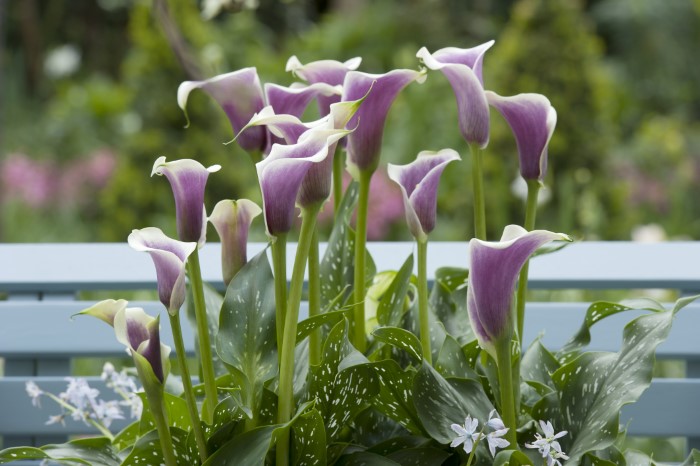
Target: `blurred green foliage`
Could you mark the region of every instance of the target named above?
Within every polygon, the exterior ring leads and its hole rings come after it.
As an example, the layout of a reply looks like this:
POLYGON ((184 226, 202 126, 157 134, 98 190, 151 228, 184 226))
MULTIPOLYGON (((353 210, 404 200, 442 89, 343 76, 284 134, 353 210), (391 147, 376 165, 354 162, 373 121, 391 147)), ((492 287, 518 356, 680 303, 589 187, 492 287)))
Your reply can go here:
MULTIPOLYGON (((537 225, 583 238, 628 239, 636 226, 658 222, 670 237, 700 237, 700 207, 689 201, 698 195, 700 136, 700 63, 692 55, 700 39, 700 6, 691 0, 511 0, 463 2, 456 0, 403 0, 365 1, 261 0, 256 10, 242 8, 239 1, 228 2, 235 7, 206 22, 200 15, 201 5, 194 1, 120 0, 75 3, 67 0, 4 2, 0 119, 0 155, 24 154, 37 161, 50 161, 56 173, 87 162, 96 151, 108 149, 117 159, 111 182, 97 189, 84 185, 80 204, 63 201, 59 191, 52 203, 31 206, 1 190, 0 236, 3 241, 123 241, 131 229, 152 225, 174 232, 173 202, 167 181, 149 177, 153 161, 162 154, 169 159, 196 158, 206 165, 220 163, 224 170, 210 178, 206 203, 211 208, 218 199, 246 197, 260 201, 250 157, 234 144, 223 145, 234 136, 222 111, 202 91, 193 93, 188 107, 191 123, 188 129, 175 100, 177 86, 184 80, 199 79, 248 66, 256 66, 263 82, 290 84, 294 78, 283 70, 288 56, 295 54, 304 62, 326 58, 342 59, 363 56, 362 70, 377 73, 396 68, 417 68, 415 53, 422 45, 433 51, 446 46, 469 47, 494 38, 497 44, 486 54, 484 70, 485 87, 505 96, 527 91, 545 94, 559 112, 558 124, 549 149, 548 201, 540 208, 537 225), (79 53, 79 66, 61 76, 46 65, 58 47, 69 44, 79 53)), ((390 113, 384 139, 383 162, 408 163, 422 150, 453 147, 465 160, 447 169, 440 189, 438 226, 432 237, 443 240, 465 240, 471 236, 472 209, 469 154, 457 128, 457 111, 452 89, 441 74, 432 72, 423 85, 412 84, 399 96, 390 113)), ((496 237, 506 223, 522 223, 523 201, 511 187, 517 176, 517 151, 509 129, 497 112, 492 112, 492 138, 485 155, 489 236, 496 237)), ((409 239, 407 228, 399 220, 390 230, 392 239, 409 239)), ((264 240, 262 224, 256 225, 252 238, 264 240)), ((315 119, 314 107, 305 116, 315 119)))

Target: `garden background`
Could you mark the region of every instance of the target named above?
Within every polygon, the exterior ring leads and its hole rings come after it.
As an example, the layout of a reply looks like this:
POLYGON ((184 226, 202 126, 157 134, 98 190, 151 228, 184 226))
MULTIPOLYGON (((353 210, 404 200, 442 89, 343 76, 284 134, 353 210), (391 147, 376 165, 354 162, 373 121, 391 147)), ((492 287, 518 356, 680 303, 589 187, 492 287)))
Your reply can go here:
MULTIPOLYGON (((252 162, 236 144, 223 145, 233 137, 229 123, 215 103, 200 91, 190 98, 190 129, 175 100, 178 83, 255 65, 263 81, 289 85, 294 77, 284 71, 286 60, 295 53, 302 62, 329 58, 343 60, 364 56, 360 70, 379 73, 399 67, 418 68, 415 52, 423 45, 432 51, 446 46, 471 47, 493 38, 497 42, 485 57, 484 85, 506 96, 521 91, 546 94, 560 115, 550 147, 548 189, 537 220, 540 228, 570 233, 578 239, 700 239, 700 169, 700 62, 696 56, 700 43, 700 0, 381 0, 226 0, 205 2, 209 7, 226 6, 211 19, 202 18, 208 7, 191 0, 94 0, 0 0, 0 242, 124 241, 132 229, 152 225, 172 231, 171 196, 167 184, 148 181, 153 161, 161 154, 169 159, 196 158, 206 165, 223 164, 223 172, 209 181, 208 199, 246 197, 261 202, 252 162)), ((389 114, 382 162, 407 163, 421 150, 453 147, 466 157, 467 150, 457 129, 457 112, 451 87, 443 77, 433 73, 423 85, 410 86, 400 96, 389 114)), ((504 223, 522 223, 523 190, 513 183, 517 174, 517 151, 509 129, 497 112, 492 112, 492 140, 484 155, 487 200, 492 239, 504 223)), ((468 240, 472 227, 468 156, 447 171, 440 192, 436 240, 468 240)), ((369 238, 408 239, 400 192, 384 176, 375 176, 369 238)), ((261 221, 253 226, 253 239, 265 240, 261 221)))

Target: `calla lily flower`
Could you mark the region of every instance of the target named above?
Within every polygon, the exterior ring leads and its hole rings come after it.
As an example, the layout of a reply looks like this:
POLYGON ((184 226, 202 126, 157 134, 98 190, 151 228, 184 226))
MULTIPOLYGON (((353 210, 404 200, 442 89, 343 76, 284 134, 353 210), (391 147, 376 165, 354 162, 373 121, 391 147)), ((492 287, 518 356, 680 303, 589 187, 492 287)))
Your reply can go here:
POLYGON ((378 165, 385 121, 391 105, 400 91, 413 81, 421 83, 425 80, 425 72, 405 69, 391 71, 382 75, 375 75, 354 71, 347 73, 343 87, 343 101, 359 100, 366 95, 365 99, 358 111, 349 122, 349 127, 356 127, 355 131, 348 136, 347 145, 348 158, 347 160, 348 170, 354 178, 359 179, 359 172, 374 172, 378 165))
POLYGON ((547 148, 557 122, 557 112, 544 95, 530 93, 517 95, 510 97, 503 97, 491 91, 486 91, 486 96, 489 103, 501 113, 511 128, 515 137, 519 154, 521 176, 525 179, 542 181, 546 174, 547 166, 547 148))
MULTIPOLYGON (((177 95, 178 104, 187 117, 186 106, 189 95, 194 89, 202 89, 214 99, 222 108, 228 117, 233 129, 234 134, 238 134, 254 114, 260 111, 264 106, 263 90, 255 67, 251 67, 224 74, 202 81, 186 81, 180 84, 177 95)), ((240 135, 238 142, 243 149, 249 152, 259 153, 264 151, 268 145, 267 133, 264 128, 249 128, 245 133, 240 135)))
MULTIPOLYGON (((346 75, 350 71, 357 70, 362 60, 359 56, 344 62, 333 60, 322 60, 311 62, 303 65, 296 56, 291 56, 286 65, 286 71, 290 71, 297 77, 312 84, 323 83, 333 86, 342 85, 346 75)), ((324 116, 329 114, 331 105, 340 101, 340 97, 332 95, 319 95, 317 99, 320 115, 324 116)))
POLYGON ((159 318, 154 318, 146 313, 142 308, 129 308, 126 300, 106 300, 97 303, 93 306, 79 313, 81 315, 91 315, 111 324, 114 329, 117 340, 126 346, 127 350, 132 356, 139 372, 145 376, 141 381, 146 385, 154 382, 162 386, 170 370, 169 355, 172 348, 160 342, 159 327, 159 318))
POLYGON ((430 70, 441 70, 450 83, 455 93, 458 107, 460 129, 465 141, 476 144, 482 149, 488 145, 489 137, 489 113, 488 104, 485 96, 482 76, 483 58, 486 51, 493 45, 495 41, 490 41, 475 47, 467 49, 450 47, 441 49, 431 54, 424 46, 416 54, 430 70))
POLYGON ((155 174, 166 176, 171 185, 175 199, 178 236, 181 241, 190 242, 196 242, 203 246, 206 236, 206 215, 204 209, 204 191, 209 174, 220 170, 220 166, 216 165, 206 168, 197 161, 190 159, 179 160, 167 163, 165 157, 159 157, 154 164, 151 176, 155 174))
POLYGON ((296 144, 288 145, 275 144, 267 158, 256 164, 263 200, 263 209, 267 233, 272 237, 288 232, 292 228, 295 203, 302 181, 313 165, 323 161, 328 155, 330 146, 352 131, 341 129, 327 129, 322 127, 312 129, 304 133, 296 144))
POLYGON ((419 153, 417 159, 409 164, 401 166, 388 163, 388 177, 399 185, 403 196, 406 219, 412 235, 419 241, 427 241, 427 235, 435 228, 437 201, 437 190, 440 177, 447 164, 456 160, 461 160, 457 152, 451 149, 444 149, 438 152, 424 151, 419 153))
POLYGON ((222 245, 222 265, 223 279, 226 287, 236 274, 247 262, 247 241, 250 224, 262 211, 258 205, 246 199, 238 200, 223 200, 217 203, 208 220, 213 224, 219 235, 222 245))
POLYGON ((292 84, 289 88, 275 84, 265 84, 265 93, 268 105, 273 107, 277 114, 288 114, 300 118, 308 105, 314 98, 327 97, 334 97, 339 100, 342 93, 342 88, 339 84, 334 86, 321 82, 308 85, 298 83, 292 84))
POLYGON ((128 244, 135 250, 149 253, 154 263, 156 269, 159 298, 171 315, 177 314, 185 300, 186 294, 185 280, 186 272, 186 262, 188 257, 197 247, 197 243, 193 242, 186 243, 169 238, 159 228, 149 227, 139 230, 133 230, 128 239, 128 244))
POLYGON ((475 238, 470 241, 470 268, 467 299, 468 314, 480 346, 495 356, 495 343, 505 338, 511 338, 513 330, 513 298, 516 281, 522 267, 528 259, 540 246, 555 240, 572 241, 567 235, 543 230, 535 230, 528 232, 518 225, 509 225, 505 229, 500 242, 487 242, 475 238))

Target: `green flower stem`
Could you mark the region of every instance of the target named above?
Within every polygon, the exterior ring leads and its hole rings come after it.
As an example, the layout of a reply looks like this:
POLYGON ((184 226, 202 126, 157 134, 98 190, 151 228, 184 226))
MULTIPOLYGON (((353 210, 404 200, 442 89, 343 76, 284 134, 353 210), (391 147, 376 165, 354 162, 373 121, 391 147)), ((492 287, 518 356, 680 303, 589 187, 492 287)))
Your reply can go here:
POLYGON ((159 382, 149 383, 153 378, 153 373, 151 372, 150 377, 144 373, 140 365, 134 360, 138 375, 143 387, 148 403, 148 407, 154 419, 161 446, 164 462, 166 466, 178 466, 174 451, 169 425, 166 418, 166 413, 163 393, 164 389, 163 384, 159 382))
MULTIPOLYGON (((523 336, 526 298, 529 269, 529 261, 523 265, 520 273, 516 299, 517 307, 517 322, 518 334, 521 346, 523 336)), ((540 184, 538 180, 527 180, 528 192, 524 228, 529 231, 534 230, 537 208, 538 193, 540 188, 540 184)))
POLYGON ((432 357, 430 337, 430 325, 429 320, 428 297, 427 270, 427 238, 424 240, 417 239, 418 271, 418 296, 421 346, 422 346, 423 358, 432 366, 432 357))
MULTIPOLYGON (((318 231, 314 229, 312 236, 308 258, 309 284, 309 318, 313 317, 321 313, 320 284, 320 265, 318 231)), ((309 336, 309 365, 319 365, 321 362, 321 334, 320 329, 315 329, 309 336)))
POLYGON ((359 196, 357 210, 355 245, 354 270, 354 305, 353 328, 353 344, 357 350, 363 353, 366 349, 365 320, 365 307, 366 287, 365 272, 367 222, 369 191, 371 178, 373 173, 369 171, 361 171, 359 179, 359 196))
POLYGON ((211 423, 218 400, 213 362, 208 324, 207 314, 204 297, 198 249, 195 249, 187 261, 187 266, 194 302, 200 358, 206 399, 206 409, 203 409, 205 423, 211 423))
POLYGON ((496 345, 498 376, 501 395, 501 413, 504 424, 509 429, 505 436, 513 449, 519 450, 517 442, 517 419, 514 396, 513 371, 511 365, 511 338, 502 338, 496 345))
POLYGON ((271 246, 272 250, 272 256, 274 275, 276 316, 277 346, 278 349, 282 347, 283 335, 287 302, 287 276, 286 257, 287 233, 278 234, 271 246))
POLYGON ((484 436, 483 435, 483 429, 484 431, 483 427, 481 431, 480 431, 476 441, 473 443, 472 448, 467 461, 466 466, 471 466, 471 464, 475 454, 475 452, 479 443, 484 436))
POLYGON ((334 214, 337 214, 343 197, 343 185, 342 181, 343 169, 343 156, 342 158, 343 151, 338 150, 337 145, 333 161, 333 171, 332 171, 334 206, 334 214))
POLYGON ((191 379, 188 367, 179 314, 172 315, 168 313, 170 320, 177 358, 183 385, 185 398, 196 443, 198 448, 201 461, 205 462, 208 456, 207 446, 199 415, 191 379))
POLYGON ((481 149, 475 144, 470 144, 472 156, 472 176, 474 199, 474 213, 475 235, 476 239, 486 240, 485 204, 484 196, 483 183, 482 154, 481 149))
MULTIPOLYGON (((114 437, 112 433, 100 422, 88 417, 83 419, 98 430, 99 430, 102 435, 107 438, 111 441, 113 441, 114 437)), ((76 407, 68 403, 62 399, 53 394, 49 392, 42 392, 42 394, 47 396, 72 414, 78 411, 76 407)))
MULTIPOLYGON (((278 423, 282 424, 286 423, 291 419, 294 408, 293 390, 294 358, 299 308, 301 300, 304 280, 304 274, 320 205, 302 208, 301 212, 302 222, 292 275, 287 312, 284 328, 283 343, 281 351, 278 402, 278 423)), ((285 466, 289 464, 290 449, 289 440, 289 430, 287 429, 281 434, 277 444, 277 466, 285 466)))

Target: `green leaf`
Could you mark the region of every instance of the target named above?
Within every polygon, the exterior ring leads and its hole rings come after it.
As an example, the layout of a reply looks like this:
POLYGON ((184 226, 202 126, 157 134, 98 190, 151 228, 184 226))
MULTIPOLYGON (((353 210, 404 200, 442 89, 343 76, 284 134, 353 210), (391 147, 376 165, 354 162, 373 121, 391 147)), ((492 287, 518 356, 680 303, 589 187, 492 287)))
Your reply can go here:
POLYGON ((396 327, 400 325, 405 309, 405 300, 408 291, 413 270, 413 255, 409 255, 380 299, 376 313, 378 324, 382 326, 389 326, 396 327))
POLYGON ((461 344, 475 339, 470 323, 467 311, 466 302, 467 285, 469 270, 465 269, 449 267, 445 267, 435 270, 435 280, 429 299, 430 307, 438 318, 443 324, 447 332, 456 338, 461 344))
POLYGON ((525 381, 532 381, 554 388, 554 384, 551 375, 562 366, 559 362, 542 344, 538 338, 528 348, 522 358, 521 367, 521 378, 525 381))
POLYGON ((348 455, 344 455, 334 464, 337 466, 401 466, 401 464, 388 458, 372 453, 364 451, 366 452, 356 452, 348 455))
POLYGON ((217 350, 222 360, 226 364, 229 371, 240 377, 242 386, 242 396, 248 408, 256 412, 262 397, 263 384, 277 374, 277 361, 275 318, 274 278, 264 249, 246 264, 234 277, 228 287, 221 310, 220 323, 220 331, 217 337, 217 350))
MULTIPOLYGON (((222 362, 216 350, 216 340, 212 337, 217 335, 219 328, 220 312, 223 302, 223 298, 220 293, 209 284, 203 283, 203 291, 207 320, 207 324, 210 337, 212 359, 216 376, 220 376, 227 373, 225 365, 222 362)), ((197 359, 199 361, 199 347, 195 309, 191 290, 188 286, 188 292, 185 305, 187 318, 195 335, 195 348, 197 359)), ((200 373, 200 381, 203 376, 200 373)))
MULTIPOLYGON (((185 400, 167 392, 163 392, 163 400, 165 408, 167 421, 169 425, 186 431, 191 429, 189 414, 185 400)), ((139 432, 142 434, 157 429, 150 409, 144 409, 139 424, 139 432)), ((145 393, 141 392, 137 394, 140 396, 145 407, 149 406, 145 393)))
POLYGON ((118 451, 124 450, 126 448, 133 445, 136 441, 140 433, 140 421, 135 421, 126 427, 115 436, 112 442, 114 448, 118 451))
POLYGON ((606 448, 613 444, 618 434, 620 409, 626 404, 636 401, 651 382, 656 348, 669 335, 675 311, 653 313, 636 318, 624 328, 621 351, 617 353, 587 352, 557 370, 552 377, 559 394, 559 402, 548 396, 535 406, 533 414, 537 419, 551 419, 560 414, 563 425, 554 424, 557 430, 566 430, 570 433, 561 442, 571 458, 566 464, 577 465, 585 453, 606 448))
POLYGON ((299 417, 292 427, 292 457, 294 458, 293 465, 300 466, 326 466, 326 439, 324 423, 320 414, 316 409, 312 409, 299 417))
POLYGON ((693 449, 688 457, 681 466, 694 466, 698 464, 700 464, 700 451, 696 449, 693 449))
POLYGON ((39 460, 50 459, 55 461, 77 463, 87 465, 119 466, 121 461, 117 453, 112 447, 110 440, 104 437, 91 438, 75 440, 67 443, 55 445, 47 445, 41 448, 25 447, 14 447, 0 451, 0 464, 23 460, 39 460))
POLYGON ((230 390, 230 395, 226 397, 221 401, 217 405, 214 412, 212 426, 205 426, 205 432, 207 439, 207 444, 209 452, 213 452, 217 450, 230 439, 232 434, 239 423, 245 417, 249 417, 252 413, 245 413, 246 409, 241 399, 239 390, 230 390))
MULTIPOLYGON (((121 464, 121 466, 141 466, 151 464, 161 464, 164 462, 158 432, 154 430, 145 434, 137 441, 132 450, 127 457, 121 464)), ((188 433, 181 429, 171 426, 170 431, 174 452, 179 464, 187 464, 194 465, 199 464, 199 458, 196 452, 192 452, 188 447, 188 433)))
POLYGON ((455 338, 446 333, 444 341, 434 365, 435 369, 445 377, 449 377, 468 378, 478 380, 478 375, 472 368, 469 361, 462 348, 455 338))
POLYGON ((428 364, 424 361, 414 380, 413 391, 415 408, 424 428, 433 439, 443 444, 449 444, 456 436, 449 426, 454 423, 463 424, 467 414, 483 423, 488 418, 488 414, 494 408, 479 382, 469 379, 446 379, 428 364))
POLYGON ((413 449, 424 446, 431 441, 423 437, 408 435, 407 436, 393 437, 388 440, 372 446, 367 451, 378 454, 382 456, 387 456, 398 451, 408 449, 413 449))
POLYGON ((326 312, 306 319, 298 323, 296 342, 298 344, 305 338, 309 336, 314 330, 324 325, 329 325, 334 326, 344 318, 352 310, 350 309, 326 312))
POLYGON ((404 371, 394 360, 384 360, 370 365, 374 370, 379 382, 379 393, 372 401, 376 409, 388 417, 396 421, 412 433, 420 435, 424 433, 413 402, 412 389, 416 371, 412 369, 404 371))
POLYGON ((422 448, 415 448, 400 450, 388 455, 388 458, 403 466, 441 466, 451 454, 436 448, 424 447, 422 448))
POLYGON ((515 450, 503 450, 496 454, 493 462, 493 466, 507 466, 528 465, 532 466, 533 464, 531 460, 523 453, 519 451, 515 450))
POLYGON ((377 340, 403 350, 407 352, 416 363, 420 363, 422 360, 422 350, 420 341, 416 335, 408 331, 398 327, 378 327, 373 332, 373 336, 377 340))

